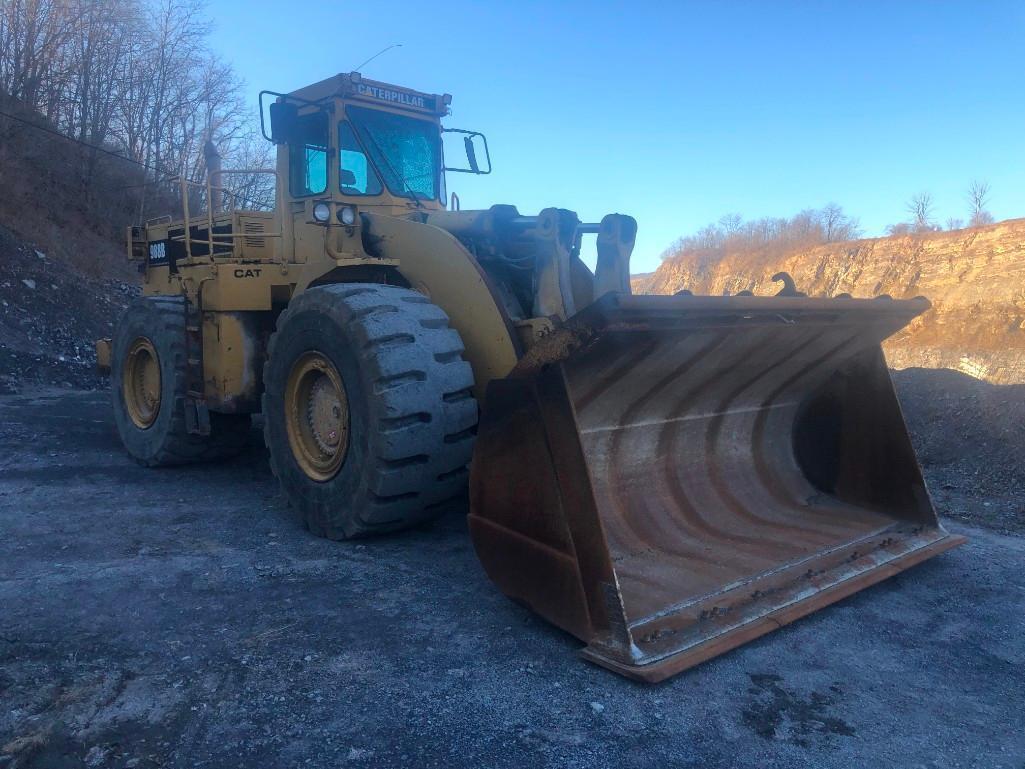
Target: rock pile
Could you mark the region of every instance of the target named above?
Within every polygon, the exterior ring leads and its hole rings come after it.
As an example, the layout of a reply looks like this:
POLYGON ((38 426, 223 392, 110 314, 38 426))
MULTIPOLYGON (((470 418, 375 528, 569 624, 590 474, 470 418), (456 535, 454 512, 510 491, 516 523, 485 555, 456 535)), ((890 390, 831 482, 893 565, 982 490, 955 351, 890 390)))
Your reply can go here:
POLYGON ((115 321, 139 291, 138 287, 119 279, 90 277, 81 273, 66 258, 44 252, 20 240, 6 228, 0 227, 0 394, 11 394, 32 385, 90 388, 106 386, 106 380, 96 376, 94 343, 97 338, 110 336, 115 321))

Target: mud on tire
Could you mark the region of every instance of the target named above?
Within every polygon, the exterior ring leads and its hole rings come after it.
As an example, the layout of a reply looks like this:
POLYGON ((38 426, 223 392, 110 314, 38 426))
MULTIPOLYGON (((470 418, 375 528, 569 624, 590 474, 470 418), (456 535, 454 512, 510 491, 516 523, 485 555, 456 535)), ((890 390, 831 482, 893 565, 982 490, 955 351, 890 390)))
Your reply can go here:
POLYGON ((183 297, 144 297, 134 301, 125 312, 117 326, 112 344, 111 386, 115 422, 123 443, 129 454, 141 464, 147 466, 161 466, 222 459, 235 455, 247 445, 251 423, 249 415, 210 414, 211 434, 206 436, 187 433, 184 409, 187 383, 185 343, 185 301, 183 297), (160 378, 159 408, 151 424, 143 430, 134 422, 126 407, 123 376, 127 356, 133 344, 140 339, 148 340, 156 354, 160 378))
POLYGON ((477 423, 477 404, 472 393, 474 381, 470 365, 462 358, 463 344, 444 312, 419 293, 398 287, 376 284, 338 284, 311 289, 296 297, 279 318, 264 372, 264 430, 272 469, 292 505, 297 508, 311 532, 337 540, 399 529, 434 517, 464 496, 477 423), (289 376, 297 360, 317 352, 340 373, 348 406, 348 444, 343 463, 329 480, 314 480, 299 464, 290 445, 284 396, 289 376))

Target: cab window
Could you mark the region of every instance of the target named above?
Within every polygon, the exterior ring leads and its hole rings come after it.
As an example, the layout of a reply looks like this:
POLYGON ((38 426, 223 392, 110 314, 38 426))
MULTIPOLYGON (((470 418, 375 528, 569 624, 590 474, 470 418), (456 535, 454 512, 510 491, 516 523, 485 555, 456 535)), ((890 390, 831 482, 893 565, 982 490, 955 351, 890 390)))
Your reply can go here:
POLYGON ((324 193, 327 188, 328 124, 327 115, 321 111, 299 117, 297 121, 295 138, 289 146, 290 190, 293 196, 299 197, 324 193))
POLYGON ((345 194, 374 196, 382 194, 382 184, 377 174, 369 162, 361 147, 357 141, 351 125, 347 122, 341 122, 339 126, 339 156, 340 160, 339 177, 340 191, 345 194))

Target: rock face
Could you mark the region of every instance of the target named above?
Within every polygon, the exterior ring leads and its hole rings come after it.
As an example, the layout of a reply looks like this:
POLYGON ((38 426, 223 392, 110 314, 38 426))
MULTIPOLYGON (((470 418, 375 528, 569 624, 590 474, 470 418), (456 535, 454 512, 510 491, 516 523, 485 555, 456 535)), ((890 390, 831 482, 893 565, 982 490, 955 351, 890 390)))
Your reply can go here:
POLYGON ((758 294, 772 294, 778 289, 770 277, 779 270, 791 273, 799 289, 813 296, 831 296, 846 292, 864 298, 886 293, 894 298, 928 297, 934 307, 884 344, 888 359, 893 368, 923 367, 955 369, 996 384, 1025 383, 1025 218, 979 228, 843 242, 817 246, 780 256, 760 253, 728 254, 712 261, 684 255, 665 261, 655 273, 635 281, 633 292, 671 294, 687 287, 696 294, 727 295, 746 289, 758 294))

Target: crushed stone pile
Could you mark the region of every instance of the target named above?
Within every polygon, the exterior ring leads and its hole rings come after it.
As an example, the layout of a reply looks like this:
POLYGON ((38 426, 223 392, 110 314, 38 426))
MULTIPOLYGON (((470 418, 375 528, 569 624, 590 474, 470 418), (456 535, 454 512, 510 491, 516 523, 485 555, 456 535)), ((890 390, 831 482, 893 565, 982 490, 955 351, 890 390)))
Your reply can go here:
POLYGON ((1025 463, 1021 458, 1025 445, 1025 385, 994 385, 953 370, 914 368, 892 372, 908 426, 934 502, 944 515, 1007 533, 1025 533, 1025 463))
POLYGON ((18 238, 9 230, 0 225, 0 394, 13 394, 38 385, 91 389, 106 386, 106 380, 96 375, 94 342, 98 338, 111 336, 115 321, 140 290, 137 286, 120 279, 94 277, 83 274, 63 256, 45 252, 18 238))

